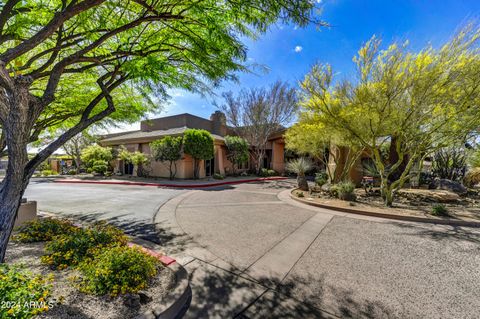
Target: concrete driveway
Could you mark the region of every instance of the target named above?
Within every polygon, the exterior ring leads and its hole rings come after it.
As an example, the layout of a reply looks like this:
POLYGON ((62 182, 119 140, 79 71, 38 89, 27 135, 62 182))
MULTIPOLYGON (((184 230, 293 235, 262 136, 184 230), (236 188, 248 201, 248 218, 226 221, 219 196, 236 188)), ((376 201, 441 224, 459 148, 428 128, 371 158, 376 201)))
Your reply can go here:
POLYGON ((184 192, 185 190, 151 187, 116 185, 72 184, 63 184, 55 183, 47 179, 32 179, 24 195, 30 200, 38 200, 38 210, 59 214, 68 217, 73 217, 81 221, 90 221, 105 220, 121 228, 128 233, 159 244, 170 238, 164 238, 154 229, 153 220, 156 213, 163 204, 170 199, 184 192))
POLYGON ((194 296, 188 317, 292 318, 308 317, 375 318, 477 318, 480 307, 480 233, 478 229, 399 222, 343 214, 303 205, 289 199, 287 190, 292 186, 289 182, 245 184, 211 190, 194 191, 183 195, 181 200, 176 200, 175 216, 178 227, 203 249, 190 250, 193 259, 184 263, 191 274, 194 296))
POLYGON ((39 200, 40 209, 74 216, 84 220, 107 219, 133 234, 160 244, 162 249, 182 263, 189 272, 193 294, 192 303, 186 317, 191 318, 457 318, 477 318, 480 307, 480 233, 478 229, 399 222, 343 214, 303 205, 288 198, 288 190, 293 184, 288 181, 254 183, 192 191, 160 189, 150 187, 32 183, 27 190, 26 197, 39 200))

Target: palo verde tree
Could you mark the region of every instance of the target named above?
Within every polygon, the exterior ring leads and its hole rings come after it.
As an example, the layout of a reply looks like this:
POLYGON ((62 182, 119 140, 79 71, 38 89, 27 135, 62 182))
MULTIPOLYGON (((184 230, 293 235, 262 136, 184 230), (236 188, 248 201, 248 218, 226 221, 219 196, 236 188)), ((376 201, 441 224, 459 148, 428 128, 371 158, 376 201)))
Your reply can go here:
POLYGON ((227 158, 232 164, 233 175, 236 175, 236 173, 238 166, 248 161, 249 152, 249 148, 248 143, 244 138, 237 136, 225 136, 225 144, 227 148, 227 158))
POLYGON ((168 162, 169 168, 169 175, 170 181, 174 179, 177 171, 177 167, 176 162, 182 158, 183 137, 181 136, 173 137, 175 136, 165 136, 167 137, 151 142, 150 146, 153 158, 157 161, 164 162, 168 162))
POLYGON ((361 48, 355 58, 358 72, 358 80, 354 82, 344 81, 334 82, 331 67, 322 65, 315 65, 302 83, 303 97, 301 104, 303 112, 314 115, 316 121, 339 136, 362 146, 371 155, 381 180, 381 192, 387 206, 392 205, 394 193, 408 180, 412 168, 423 163, 424 158, 439 149, 463 140, 480 127, 480 58, 478 46, 480 30, 470 26, 461 31, 450 41, 438 49, 428 47, 417 53, 409 52, 407 43, 401 44, 394 43, 384 50, 380 49, 380 41, 374 37, 361 48), (384 156, 385 145, 394 152, 394 156, 384 156))
POLYGON ((325 169, 329 182, 334 183, 342 181, 348 181, 350 171, 354 166, 363 151, 361 146, 351 141, 337 137, 333 131, 326 129, 326 127, 314 120, 315 116, 306 112, 300 114, 299 121, 289 128, 285 134, 286 148, 300 155, 307 155, 321 162, 325 169))
POLYGON ((48 1, 26 0, 3 0, 0 5, 0 152, 7 152, 9 160, 5 179, 0 184, 0 261, 3 261, 7 243, 23 193, 36 167, 68 140, 96 122, 109 118, 114 120, 138 111, 143 114, 145 109, 120 108, 116 103, 117 93, 131 86, 154 88, 160 94, 170 87, 178 87, 190 90, 205 90, 222 80, 234 78, 235 72, 245 70, 246 49, 240 39, 257 36, 278 20, 303 25, 312 22, 314 2, 307 0, 192 1, 150 0, 56 0, 48 1), (28 159, 27 146, 47 128, 59 122, 69 122, 69 128, 32 158, 28 159), (79 96, 77 103, 62 103, 75 99, 79 96))
POLYGON ((194 178, 197 179, 199 178, 199 174, 200 164, 201 160, 211 160, 214 156, 214 142, 213 138, 209 132, 205 130, 199 129, 187 129, 184 133, 183 140, 184 152, 192 157, 194 162, 194 178))
POLYGON ((227 123, 233 127, 235 133, 247 140, 252 148, 254 162, 255 162, 256 173, 259 174, 263 164, 263 160, 265 156, 267 143, 271 135, 282 130, 284 126, 292 122, 297 109, 297 97, 295 89, 290 87, 287 83, 278 81, 268 88, 254 88, 247 90, 243 90, 236 96, 231 92, 224 93, 225 104, 222 107, 227 119, 227 123))

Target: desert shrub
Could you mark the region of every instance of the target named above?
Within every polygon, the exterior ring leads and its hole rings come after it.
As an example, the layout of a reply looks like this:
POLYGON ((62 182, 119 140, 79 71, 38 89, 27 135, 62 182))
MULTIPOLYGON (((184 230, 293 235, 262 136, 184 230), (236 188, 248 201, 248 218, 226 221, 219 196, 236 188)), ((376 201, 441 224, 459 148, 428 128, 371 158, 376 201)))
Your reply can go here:
POLYGON ((96 160, 91 168, 91 171, 97 173, 101 174, 105 174, 108 169, 108 162, 104 160, 96 160))
POLYGON ((304 193, 302 192, 297 192, 297 196, 300 198, 303 198, 304 197, 304 193))
POLYGON ((474 168, 468 171, 464 178, 464 182, 465 186, 469 187, 473 187, 478 184, 480 184, 480 167, 476 167, 478 168, 474 168))
POLYGON ((30 318, 49 309, 50 304, 47 299, 50 295, 50 287, 49 282, 51 278, 45 278, 45 276, 35 276, 18 266, 5 264, 0 264, 0 318, 19 318, 23 319, 30 318), (35 306, 30 306, 33 301, 35 306))
POLYGON ((298 175, 299 176, 305 176, 305 173, 310 170, 313 166, 312 162, 308 159, 303 157, 289 161, 286 165, 286 170, 294 173, 298 175))
POLYGON ((156 258, 143 252, 138 248, 123 246, 118 246, 102 250, 92 261, 82 263, 79 268, 83 275, 83 281, 81 289, 85 292, 99 295, 103 295, 107 294, 114 295, 129 293, 134 293, 142 289, 146 288, 149 280, 156 275, 159 264, 156 258))
POLYGON ((97 145, 92 145, 87 147, 82 151, 81 156, 81 161, 85 164, 87 168, 93 168, 96 162, 103 161, 103 163, 107 163, 113 159, 113 154, 111 148, 104 147, 97 145))
POLYGON ((263 177, 267 177, 268 175, 268 169, 264 168, 261 168, 259 175, 259 176, 263 177))
POLYGON ((91 259, 101 249, 106 247, 121 246, 126 245, 127 238, 122 231, 112 226, 105 223, 97 223, 91 227, 85 228, 78 228, 74 231, 63 235, 57 236, 45 246, 46 255, 42 256, 42 261, 56 269, 63 269, 69 266, 75 266, 86 259, 91 259))
POLYGON ((48 161, 47 159, 46 161, 42 162, 37 168, 38 171, 51 170, 51 166, 49 162, 48 161))
POLYGON ((43 176, 47 176, 58 175, 58 173, 56 171, 48 169, 49 170, 45 170, 41 171, 41 175, 43 176))
POLYGON ((216 172, 213 176, 214 179, 223 180, 224 178, 225 177, 221 174, 217 173, 216 172))
POLYGON ((25 224, 18 228, 18 232, 12 238, 17 241, 26 243, 31 242, 35 242, 50 241, 56 236, 70 233, 75 231, 76 227, 69 221, 65 220, 61 220, 49 218, 43 218, 33 221, 26 222, 25 224))
POLYGON ((268 177, 269 176, 276 176, 279 174, 274 170, 271 169, 267 170, 268 177))
POLYGON ((315 183, 319 186, 321 186, 327 183, 328 179, 328 175, 325 172, 315 173, 315 183))
POLYGON ((260 171, 260 172, 259 176, 264 177, 266 177, 277 176, 278 174, 275 170, 263 168, 260 171))
POLYGON ((448 211, 448 209, 444 206, 446 205, 440 204, 436 204, 432 206, 432 210, 431 214, 435 216, 449 216, 448 211))
POLYGON ((346 182, 340 182, 334 185, 330 188, 330 195, 334 197, 336 197, 343 200, 354 200, 355 198, 354 189, 355 191, 355 184, 349 181, 344 181, 346 182))

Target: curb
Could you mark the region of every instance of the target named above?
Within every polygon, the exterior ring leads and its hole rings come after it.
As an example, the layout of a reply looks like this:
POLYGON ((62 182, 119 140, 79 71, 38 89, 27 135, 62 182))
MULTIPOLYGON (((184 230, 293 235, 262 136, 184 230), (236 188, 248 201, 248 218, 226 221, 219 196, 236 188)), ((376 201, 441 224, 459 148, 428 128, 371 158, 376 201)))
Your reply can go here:
POLYGON ((312 202, 307 200, 301 199, 291 193, 297 189, 293 189, 290 193, 290 198, 301 203, 311 206, 332 210, 347 213, 366 216, 395 220, 436 224, 445 225, 455 226, 472 227, 480 227, 480 222, 457 220, 446 220, 438 219, 426 218, 411 216, 406 216, 396 215, 384 213, 379 213, 344 207, 333 206, 316 202, 312 202))
POLYGON ((192 291, 189 282, 188 274, 184 267, 176 262, 168 267, 174 272, 176 279, 176 288, 164 297, 161 304, 157 304, 148 314, 151 318, 153 313, 157 319, 171 319, 182 318, 189 308, 192 298, 192 291))
POLYGON ((168 184, 156 183, 140 182, 116 181, 110 182, 104 181, 82 180, 55 179, 53 182, 58 183, 85 184, 92 184, 115 185, 144 186, 160 187, 171 188, 204 188, 245 183, 270 181, 285 180, 289 179, 286 177, 266 177, 264 178, 259 178, 249 179, 234 181, 229 181, 213 183, 197 184, 168 184))
POLYGON ((174 273, 176 281, 175 288, 168 293, 161 301, 163 303, 155 305, 151 310, 148 310, 135 317, 135 319, 149 319, 153 318, 158 319, 171 319, 182 318, 187 311, 190 305, 192 297, 192 292, 189 283, 188 273, 183 266, 176 262, 176 260, 172 258, 152 250, 136 244, 128 243, 129 246, 140 247, 145 252, 159 259, 162 264, 174 273))

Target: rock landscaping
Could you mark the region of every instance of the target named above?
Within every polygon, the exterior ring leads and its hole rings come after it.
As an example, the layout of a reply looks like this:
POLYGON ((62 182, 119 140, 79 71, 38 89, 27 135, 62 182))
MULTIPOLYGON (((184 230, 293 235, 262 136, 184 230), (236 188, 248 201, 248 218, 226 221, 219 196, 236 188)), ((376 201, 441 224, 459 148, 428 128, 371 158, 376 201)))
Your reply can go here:
POLYGON ((99 223, 86 227, 80 227, 67 221, 60 221, 53 219, 43 218, 37 221, 31 222, 16 231, 8 246, 6 264, 2 264, 0 270, 0 279, 9 278, 0 282, 0 300, 2 304, 0 311, 0 318, 102 318, 135 318, 147 313, 153 314, 152 310, 156 307, 175 285, 175 273, 154 257, 138 247, 127 245, 127 237, 119 230, 106 224, 99 223), (15 277, 21 278, 24 282, 12 281, 15 277))
MULTIPOLYGON (((390 214, 398 216, 419 217, 432 219, 453 220, 471 222, 480 222, 480 189, 469 189, 463 197, 456 193, 447 190, 411 189, 402 189, 397 192, 395 202, 393 207, 385 207, 384 203, 377 188, 367 192, 362 189, 357 188, 348 196, 338 194, 338 185, 331 186, 326 184, 321 187, 317 186, 312 187, 309 192, 294 190, 291 195, 305 202, 316 203, 334 208, 363 211, 382 214, 390 214), (350 200, 342 200, 342 198, 348 199, 350 200), (441 210, 441 214, 437 213, 441 210)), ((348 188, 344 186, 342 189, 348 188)))

